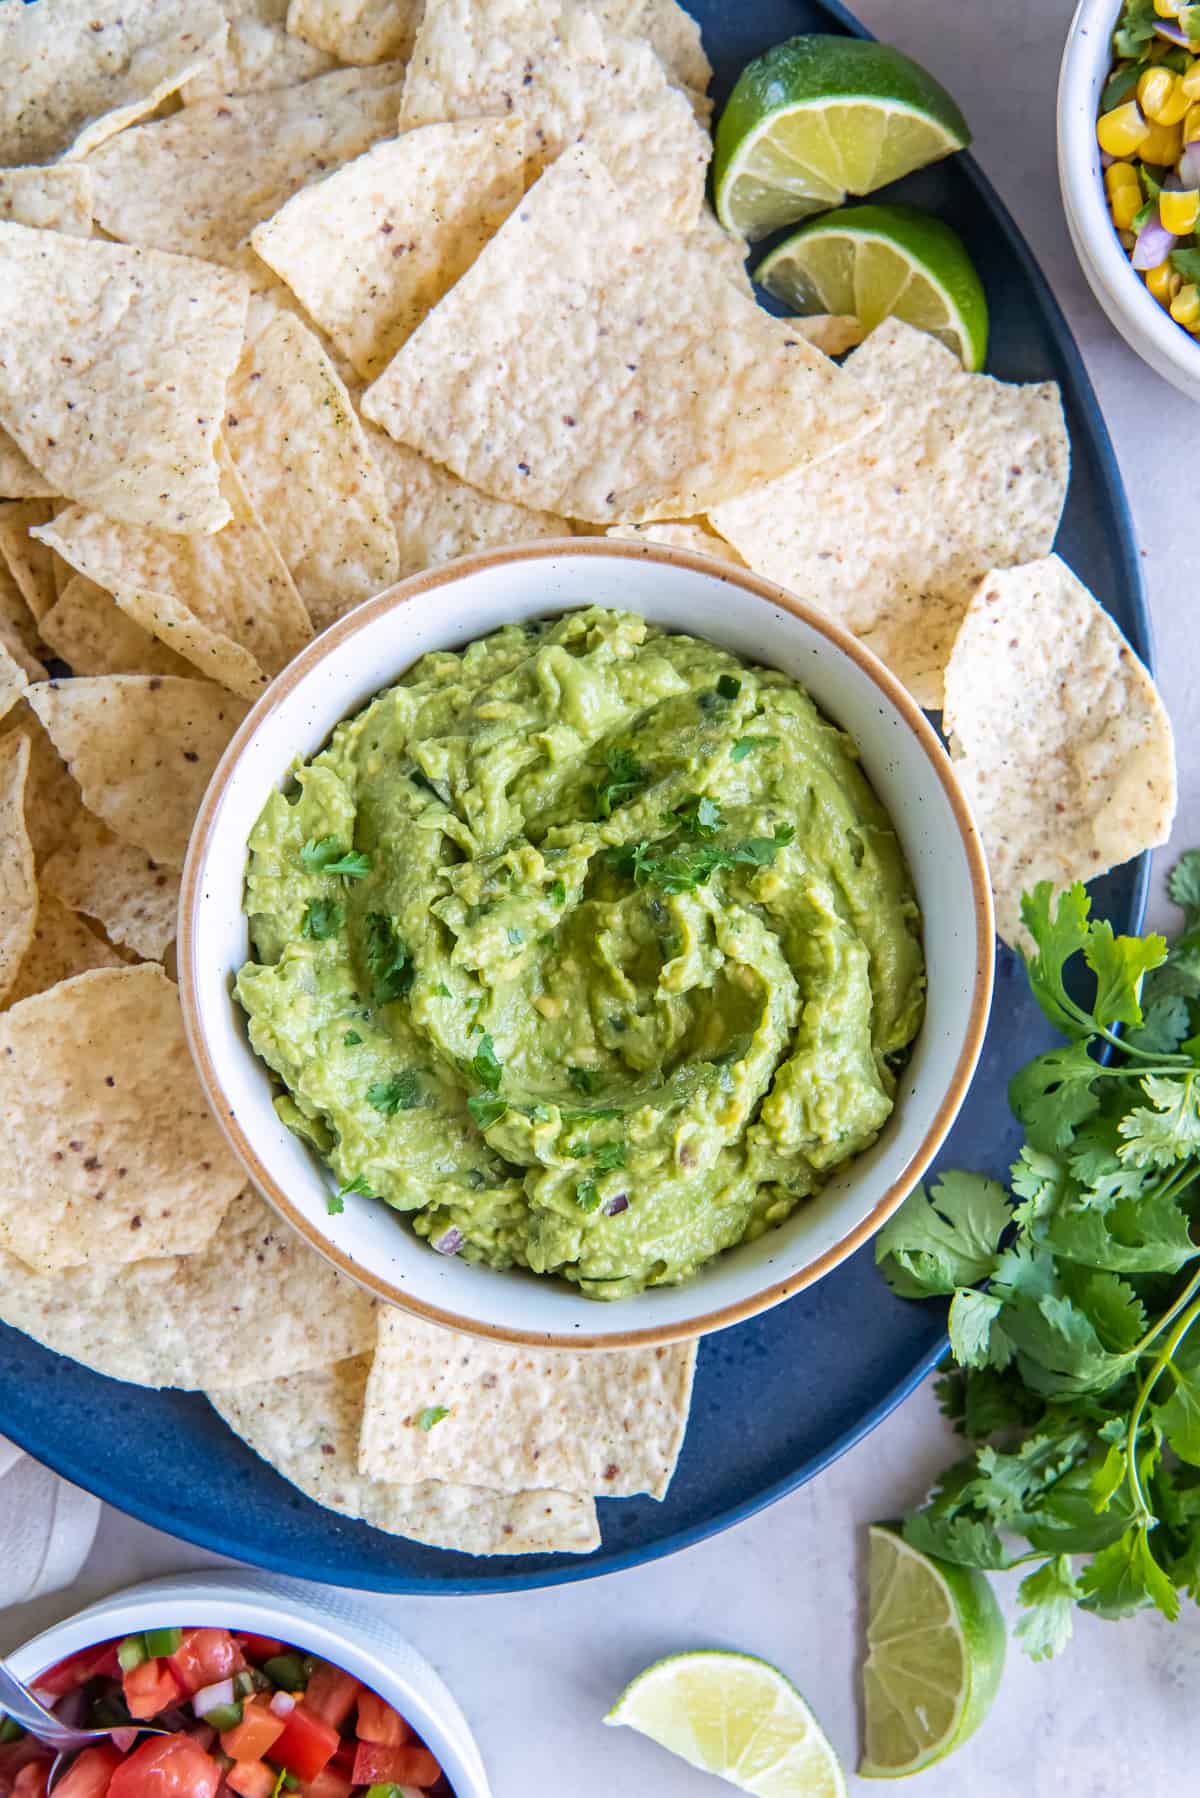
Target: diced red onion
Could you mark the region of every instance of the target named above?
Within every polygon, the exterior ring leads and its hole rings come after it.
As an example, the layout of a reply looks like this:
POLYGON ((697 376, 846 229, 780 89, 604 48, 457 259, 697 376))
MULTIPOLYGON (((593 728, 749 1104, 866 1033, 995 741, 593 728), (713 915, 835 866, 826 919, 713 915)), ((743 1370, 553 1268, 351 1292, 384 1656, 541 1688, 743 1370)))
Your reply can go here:
POLYGON ((228 1678, 200 1689, 192 1696, 192 1707, 197 1717, 204 1717, 213 1709, 223 1706, 231 1706, 236 1702, 232 1678, 228 1678))
POLYGON ((1099 155, 1101 168, 1106 171, 1110 167, 1119 159, 1112 154, 1104 150, 1100 150, 1099 155))
MULTIPOLYGON (((110 1733, 112 1742, 121 1754, 127 1754, 131 1751, 138 1738, 140 1732, 137 1726, 130 1727, 114 1728, 110 1733)), ((216 1734, 211 1729, 208 1733, 211 1740, 216 1734)))
POLYGON ((465 1239, 456 1226, 449 1226, 438 1239, 431 1241, 431 1247, 439 1254, 450 1256, 457 1254, 462 1248, 465 1239))
POLYGON ((1185 48, 1189 47, 1191 40, 1183 26, 1176 21, 1159 19, 1155 21, 1155 30, 1158 35, 1174 44, 1185 48))
POLYGON ((1166 229, 1159 220, 1156 210, 1139 232, 1131 257, 1133 269, 1142 272, 1153 269, 1163 262, 1176 245, 1177 237, 1166 229))
POLYGON ((617 1215, 625 1211, 629 1208, 628 1196, 624 1193, 620 1193, 606 1201, 602 1207, 604 1215, 609 1216, 617 1215))
POLYGON ((295 1707, 296 1701, 292 1694, 281 1690, 274 1693, 270 1701, 269 1708, 276 1717, 285 1718, 292 1712, 295 1707))
POLYGON ((1186 147, 1180 159, 1175 172, 1180 183, 1180 192, 1200 188, 1200 140, 1195 140, 1186 147))
POLYGON ((75 1728, 81 1724, 88 1704, 87 1692, 80 1686, 53 1704, 54 1716, 67 1727, 75 1728))

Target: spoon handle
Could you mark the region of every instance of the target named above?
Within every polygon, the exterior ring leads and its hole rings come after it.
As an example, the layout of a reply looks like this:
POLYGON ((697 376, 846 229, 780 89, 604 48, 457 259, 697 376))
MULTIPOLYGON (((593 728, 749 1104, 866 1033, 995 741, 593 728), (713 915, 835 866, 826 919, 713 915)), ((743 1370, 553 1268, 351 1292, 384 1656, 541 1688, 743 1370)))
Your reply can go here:
POLYGON ((63 1724, 46 1709, 11 1671, 4 1660, 0 1657, 0 1711, 49 1746, 63 1748, 78 1746, 82 1740, 86 1740, 86 1733, 63 1724))

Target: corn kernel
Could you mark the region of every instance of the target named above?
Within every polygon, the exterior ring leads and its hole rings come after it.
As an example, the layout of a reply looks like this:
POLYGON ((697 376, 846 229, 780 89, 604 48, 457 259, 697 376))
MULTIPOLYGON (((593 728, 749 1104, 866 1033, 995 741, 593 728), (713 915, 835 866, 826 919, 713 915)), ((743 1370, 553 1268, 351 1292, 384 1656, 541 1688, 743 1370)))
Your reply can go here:
POLYGON ((1144 115, 1152 121, 1158 120, 1160 108, 1169 101, 1174 87, 1174 77, 1170 70, 1160 65, 1146 69, 1138 81, 1136 91, 1137 101, 1144 115))
POLYGON ((1178 123, 1170 126, 1150 122, 1146 135, 1137 148, 1144 161, 1158 165, 1173 165, 1182 153, 1183 141, 1182 125, 1178 123))
POLYGON ((1128 101, 1100 116, 1097 122, 1097 139, 1101 149, 1115 157, 1124 157, 1138 150, 1150 135, 1153 128, 1144 118, 1136 102, 1128 101))
POLYGON ((1172 271, 1169 261, 1165 260, 1144 273, 1145 284, 1152 295, 1162 306, 1168 306, 1172 297, 1170 290, 1172 271))
POLYGON ((1160 17, 1169 19, 1177 17, 1181 0, 1153 0, 1154 12, 1160 17))
POLYGON ((1104 182, 1110 198, 1114 197, 1119 190, 1126 188, 1140 193, 1140 184, 1137 172, 1133 164, 1123 161, 1118 161, 1111 164, 1104 174, 1104 182))
POLYGON ((1160 221, 1166 230, 1177 236, 1189 235, 1193 230, 1200 215, 1200 190, 1195 189, 1179 192, 1169 192, 1164 189, 1159 196, 1158 208, 1160 221))
POLYGON ((1161 102, 1155 114, 1155 122, 1165 126, 1177 125, 1183 120, 1192 103, 1191 97, 1184 90, 1179 76, 1173 74, 1171 89, 1165 101, 1161 102))
POLYGON ((1118 231, 1129 231, 1142 205, 1140 187, 1122 187, 1110 200, 1110 209, 1114 225, 1118 231))
POLYGON ((1180 78, 1180 83, 1183 90, 1188 95, 1189 99, 1194 101, 1200 99, 1200 58, 1192 61, 1188 69, 1180 78))
POLYGON ((1200 104, 1193 104, 1186 115, 1183 124, 1183 137, 1185 143, 1190 143, 1200 136, 1200 104))
POLYGON ((1179 323, 1189 327, 1200 322, 1200 289, 1192 282, 1180 288, 1170 305, 1171 316, 1179 323))

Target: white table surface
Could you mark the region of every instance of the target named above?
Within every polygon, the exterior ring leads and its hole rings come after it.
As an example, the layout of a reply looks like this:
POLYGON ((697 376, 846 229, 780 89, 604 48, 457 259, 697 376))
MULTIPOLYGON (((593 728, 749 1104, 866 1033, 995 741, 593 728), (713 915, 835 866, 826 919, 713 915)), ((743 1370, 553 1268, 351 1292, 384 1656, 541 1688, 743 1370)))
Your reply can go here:
MULTIPOLYGON (((684 1648, 725 1645, 761 1654, 785 1669, 807 1695, 848 1765, 856 1760, 864 1523, 915 1501, 954 1449, 927 1387, 819 1479, 746 1524, 663 1563, 546 1593, 465 1600, 371 1599, 421 1647, 454 1688, 477 1730, 498 1798, 677 1798, 727 1790, 626 1731, 603 1730, 599 1717, 625 1682, 655 1657, 684 1648)), ((1200 411, 1152 375, 1126 350, 1094 303, 1071 253, 1054 174, 1053 105, 1057 63, 1073 0, 860 0, 859 13, 876 32, 918 57, 952 89, 972 124, 977 154, 1026 233, 1072 323, 1112 432, 1137 521, 1155 625, 1161 679, 1178 738, 1182 802, 1175 847, 1200 844, 1200 615, 1195 604, 1200 534, 1196 464, 1200 411)), ((1176 1788, 1195 1757, 1194 1704, 1200 1678, 1200 1615, 1187 1604, 1174 1628, 1150 1616, 1114 1625, 1084 1620, 1065 1660, 1037 1668, 1012 1651, 1001 1696, 984 1728, 956 1758, 920 1779, 920 1798, 1151 1798, 1176 1788)), ((92 1557, 74 1590, 0 1615, 0 1651, 91 1599, 142 1576, 215 1563, 216 1559, 106 1509, 92 1557)), ((1160 890, 1169 851, 1158 857, 1152 918, 1171 917, 1160 890)), ((851 1778, 856 1793, 880 1789, 851 1778)))

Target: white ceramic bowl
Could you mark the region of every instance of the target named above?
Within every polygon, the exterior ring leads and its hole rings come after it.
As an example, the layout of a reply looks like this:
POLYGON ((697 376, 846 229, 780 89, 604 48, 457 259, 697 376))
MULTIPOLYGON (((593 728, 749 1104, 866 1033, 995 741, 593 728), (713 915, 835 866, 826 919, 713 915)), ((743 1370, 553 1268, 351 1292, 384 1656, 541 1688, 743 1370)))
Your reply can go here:
POLYGON ((242 1571, 231 1573, 198 1571, 144 1582, 100 1600, 27 1641, 8 1657, 12 1670, 27 1682, 73 1652, 108 1639, 155 1627, 222 1627, 276 1637, 329 1660, 358 1677, 403 1714, 438 1759, 458 1798, 492 1798, 481 1755, 460 1707, 435 1670, 367 1605, 333 1589, 309 1586, 278 1576, 242 1571))
POLYGON ((1057 106, 1057 151, 1061 191, 1072 243, 1092 291, 1115 329, 1149 366, 1192 399, 1200 399, 1200 340, 1194 339, 1153 299, 1119 242, 1108 211, 1096 133, 1099 98, 1111 64, 1111 38, 1121 7, 1121 0, 1080 0, 1069 31, 1061 66, 1057 106))
POLYGON ((940 742, 906 693, 875 658, 825 618, 751 573, 686 552, 596 537, 496 550, 424 573, 362 605, 306 649, 257 704, 229 746, 201 808, 183 879, 179 941, 184 1015, 202 1083, 231 1143, 260 1189, 313 1245, 386 1300, 451 1327, 510 1340, 602 1348, 672 1340, 724 1327, 786 1298, 830 1269, 878 1228, 929 1164, 961 1104, 982 1042, 991 992, 993 929, 984 858, 971 817, 940 742), (586 1298, 564 1281, 477 1267, 434 1253, 380 1201, 350 1195, 340 1216, 327 1216, 328 1173, 275 1115, 269 1072, 253 1053, 230 984, 249 951, 242 902, 247 838, 270 789, 282 782, 293 759, 319 750, 339 720, 354 713, 426 651, 464 645, 506 623, 592 604, 633 609, 662 626, 695 634, 793 675, 858 742, 866 770, 902 838, 924 913, 929 1010, 881 1138, 777 1229, 721 1255, 690 1282, 606 1305, 586 1298))

